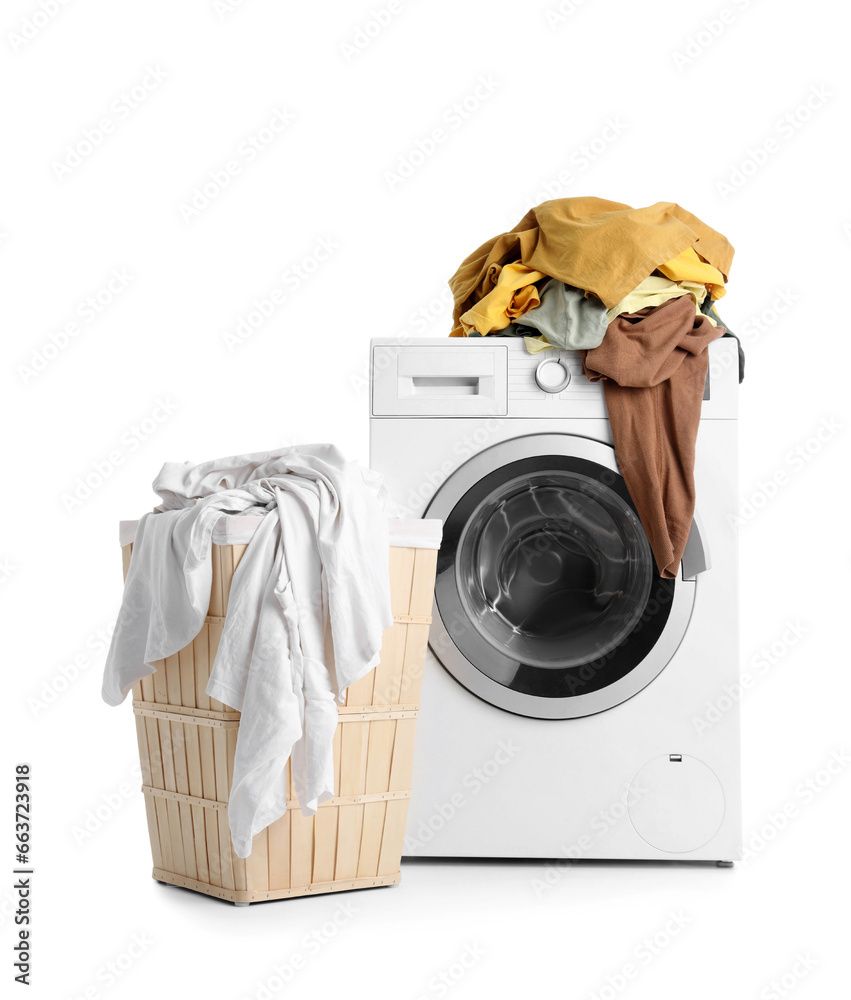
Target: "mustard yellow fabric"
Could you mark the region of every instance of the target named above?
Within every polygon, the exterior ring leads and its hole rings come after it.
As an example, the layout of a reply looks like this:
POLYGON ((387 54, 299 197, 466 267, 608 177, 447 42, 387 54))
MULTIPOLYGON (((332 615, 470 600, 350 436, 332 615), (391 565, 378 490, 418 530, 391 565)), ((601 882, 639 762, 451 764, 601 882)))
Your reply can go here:
POLYGON ((610 310, 661 265, 694 268, 694 259, 679 261, 682 252, 692 247, 699 263, 708 263, 721 277, 721 285, 730 271, 734 250, 725 237, 675 203, 660 202, 637 210, 627 205, 592 197, 553 199, 529 211, 513 230, 488 240, 466 258, 449 281, 454 300, 453 335, 464 335, 460 319, 493 291, 502 269, 498 266, 519 261, 531 269, 597 295, 610 310))
POLYGON ((511 322, 539 304, 540 296, 534 284, 547 276, 541 272, 516 261, 500 267, 496 273, 496 283, 490 292, 459 318, 459 327, 452 332, 451 336, 467 336, 473 330, 483 335, 505 329, 511 322))
POLYGON ((706 287, 701 283, 690 281, 674 281, 660 275, 651 275, 645 279, 623 299, 607 312, 607 322, 612 323, 618 315, 638 312, 642 308, 653 307, 686 294, 690 295, 697 308, 701 305, 707 293, 706 287))
POLYGON ((688 247, 676 257, 659 266, 658 270, 664 275, 672 280, 679 282, 696 282, 706 285, 712 298, 716 300, 724 296, 726 292, 724 285, 724 275, 716 268, 701 259, 694 247, 688 247))

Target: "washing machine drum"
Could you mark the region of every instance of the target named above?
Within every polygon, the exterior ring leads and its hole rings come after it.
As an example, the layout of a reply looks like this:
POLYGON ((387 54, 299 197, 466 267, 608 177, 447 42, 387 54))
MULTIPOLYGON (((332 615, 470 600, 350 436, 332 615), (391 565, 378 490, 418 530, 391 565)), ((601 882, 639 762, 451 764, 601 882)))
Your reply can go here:
POLYGON ((609 446, 569 435, 530 435, 493 446, 471 459, 446 481, 429 507, 427 516, 444 519, 444 539, 439 556, 435 595, 436 615, 429 642, 448 671, 474 694, 507 711, 540 718, 569 718, 610 709, 644 688, 668 663, 685 633, 694 597, 694 584, 660 578, 647 539, 609 446))

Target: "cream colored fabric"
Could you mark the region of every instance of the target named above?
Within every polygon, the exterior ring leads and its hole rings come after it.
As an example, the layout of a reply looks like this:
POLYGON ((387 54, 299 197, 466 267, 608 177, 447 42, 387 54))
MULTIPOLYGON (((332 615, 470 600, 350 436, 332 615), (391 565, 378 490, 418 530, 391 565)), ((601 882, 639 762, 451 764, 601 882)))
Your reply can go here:
POLYGON ((524 337, 524 342, 526 349, 529 354, 536 354, 553 348, 553 345, 548 342, 545 336, 535 337, 528 337, 524 337))
POLYGON ((608 323, 613 322, 618 315, 635 313, 641 309, 658 305, 686 294, 690 295, 697 308, 704 302, 707 291, 703 284, 687 281, 676 282, 666 277, 651 275, 643 280, 635 289, 608 311, 607 316, 608 323))

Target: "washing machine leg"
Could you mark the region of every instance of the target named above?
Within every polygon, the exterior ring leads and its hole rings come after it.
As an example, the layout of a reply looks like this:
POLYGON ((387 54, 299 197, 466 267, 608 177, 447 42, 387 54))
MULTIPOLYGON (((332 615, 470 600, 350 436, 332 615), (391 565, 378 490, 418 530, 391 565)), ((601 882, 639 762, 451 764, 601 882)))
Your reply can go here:
POLYGON ((730 868, 734 867, 734 861, 729 861, 717 860, 715 863, 717 868, 730 868))

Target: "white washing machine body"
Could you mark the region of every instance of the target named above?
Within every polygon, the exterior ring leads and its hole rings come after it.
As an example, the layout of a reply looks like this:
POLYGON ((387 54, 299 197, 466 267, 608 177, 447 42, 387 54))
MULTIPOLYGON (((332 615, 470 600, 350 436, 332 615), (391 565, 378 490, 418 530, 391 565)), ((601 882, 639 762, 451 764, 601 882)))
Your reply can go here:
POLYGON ((737 344, 729 337, 710 344, 710 368, 698 437, 695 475, 698 507, 678 580, 661 580, 615 461, 602 386, 587 382, 576 352, 554 351, 529 356, 521 339, 493 338, 374 340, 371 347, 370 461, 409 516, 442 517, 445 526, 417 734, 405 854, 415 856, 733 861, 741 857, 737 553, 737 344))

